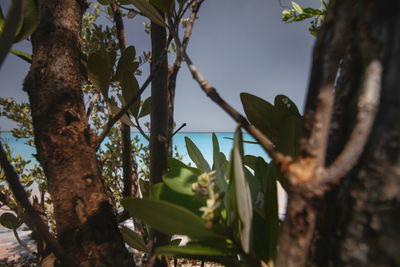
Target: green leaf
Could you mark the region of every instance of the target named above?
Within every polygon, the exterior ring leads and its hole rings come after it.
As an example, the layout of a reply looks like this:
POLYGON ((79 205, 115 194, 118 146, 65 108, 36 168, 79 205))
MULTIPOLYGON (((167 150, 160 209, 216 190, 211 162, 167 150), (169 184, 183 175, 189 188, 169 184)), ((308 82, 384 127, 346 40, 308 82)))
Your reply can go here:
POLYGON ((103 5, 108 5, 112 3, 112 0, 98 0, 99 3, 103 5))
POLYGON ((125 242, 131 247, 137 250, 145 252, 148 252, 148 249, 145 244, 143 240, 140 235, 128 228, 124 226, 121 227, 120 231, 125 242))
MULTIPOLYGON (((124 114, 120 119, 121 122, 129 126, 134 127, 134 125, 133 123, 129 118, 127 114, 124 114)), ((121 110, 122 109, 112 104, 110 104, 110 108, 113 115, 114 116, 118 114, 121 110)))
POLYGON ((175 169, 170 169, 170 171, 162 177, 163 180, 166 185, 172 190, 182 194, 189 195, 195 195, 195 194, 192 190, 192 184, 197 181, 197 179, 198 175, 194 172, 187 168, 173 168, 175 169))
POLYGON ((243 153, 242 134, 240 128, 238 128, 235 134, 235 138, 234 147, 232 155, 231 180, 234 184, 236 199, 236 203, 240 220, 241 220, 240 239, 243 250, 245 253, 249 253, 251 244, 252 222, 253 215, 252 212, 253 208, 252 207, 251 194, 250 190, 249 185, 245 177, 242 161, 243 153))
POLYGON ((34 0, 23 0, 23 6, 22 25, 18 33, 14 38, 14 42, 18 42, 27 38, 33 33, 39 24, 39 14, 37 6, 34 0))
POLYGON ((277 251, 278 238, 279 228, 278 205, 277 188, 277 177, 278 175, 275 168, 269 168, 268 164, 259 156, 256 161, 256 168, 255 172, 256 177, 260 177, 259 179, 263 180, 265 185, 264 200, 264 211, 266 224, 264 226, 270 237, 266 241, 265 248, 268 253, 268 258, 271 259, 275 258, 277 251), (268 170, 267 172, 264 170, 268 170))
POLYGON ((142 220, 153 228, 161 232, 172 235, 177 234, 186 235, 193 239, 200 239, 216 238, 220 237, 210 230, 206 228, 204 222, 196 215, 183 207, 163 201, 151 199, 146 199, 128 198, 121 201, 125 209, 133 216, 142 220))
POLYGON ((273 105, 266 101, 256 96, 246 93, 242 93, 240 96, 244 110, 248 119, 251 123, 268 137, 276 144, 276 142, 279 136, 278 128, 284 115, 280 110, 276 109, 273 105))
POLYGON ((143 197, 145 198, 150 196, 150 182, 142 179, 139 179, 139 183, 140 189, 141 192, 143 197))
POLYGON ((10 49, 10 52, 18 57, 31 64, 32 62, 32 55, 29 54, 21 51, 20 50, 10 49))
POLYGON ((293 101, 291 99, 284 95, 277 95, 274 100, 274 107, 278 108, 281 111, 289 115, 299 116, 300 117, 301 116, 297 107, 293 101))
POLYGON ((168 15, 173 9, 174 5, 174 1, 172 0, 151 0, 152 5, 153 4, 162 11, 167 13, 168 15))
POLYGON ((21 19, 22 13, 22 0, 13 0, 11 6, 4 24, 4 27, 2 33, 0 37, 0 68, 8 52, 12 45, 14 37, 18 28, 20 19, 21 19))
MULTIPOLYGON (((139 89, 139 85, 136 79, 133 74, 128 72, 124 72, 121 85, 122 85, 122 94, 124 98, 126 103, 130 102, 135 96, 138 93, 139 89)), ((139 110, 140 106, 140 97, 134 104, 129 107, 129 112, 135 117, 139 116, 138 115, 139 110)))
POLYGON ((144 101, 141 108, 139 115, 139 119, 140 118, 144 117, 150 114, 151 112, 151 97, 150 97, 145 100, 144 101))
POLYGON ((204 157, 200 151, 194 143, 187 137, 185 137, 185 142, 186 146, 189 156, 196 166, 204 172, 208 172, 207 173, 211 171, 210 167, 208 163, 204 158, 204 157))
POLYGON ((174 256, 205 261, 217 262, 230 267, 239 267, 250 266, 249 264, 238 261, 237 257, 237 253, 235 250, 227 248, 227 246, 212 246, 209 244, 202 244, 192 242, 184 246, 175 246, 171 245, 167 246, 163 246, 156 248, 155 253, 159 255, 170 256, 170 257, 174 256))
POLYGON ((22 224, 14 214, 6 212, 7 213, 3 213, 0 217, 0 224, 9 229, 16 229, 22 224))
POLYGON ((213 153, 213 169, 216 169, 219 164, 220 166, 219 157, 220 159, 219 155, 220 151, 218 139, 214 132, 213 134, 212 132, 213 153))
POLYGON ((252 155, 245 155, 243 161, 244 165, 245 165, 249 167, 254 170, 255 166, 255 161, 257 157, 252 155))
POLYGON ((163 246, 156 248, 155 253, 159 255, 170 256, 176 256, 195 255, 220 256, 235 255, 233 249, 228 249, 226 245, 225 246, 217 247, 203 244, 189 243, 185 246, 175 246, 171 245, 163 246))
POLYGON ((108 90, 111 80, 111 69, 108 60, 99 52, 93 52, 89 54, 88 61, 88 78, 91 83, 103 94, 105 98, 108 98, 108 90))
POLYGON ((139 65, 139 63, 135 61, 136 51, 134 46, 130 46, 125 49, 120 58, 118 62, 115 75, 114 80, 122 81, 123 75, 126 72, 133 74, 135 73, 139 65))
POLYGON ((299 14, 303 14, 303 10, 300 5, 293 1, 291 2, 293 7, 299 14))
POLYGON ((130 2, 135 6, 147 17, 153 22, 161 26, 165 27, 167 26, 163 18, 157 10, 157 9, 153 7, 150 3, 145 0, 131 0, 130 2))
POLYGON ((153 199, 160 200, 175 204, 189 210, 200 217, 203 214, 200 210, 201 207, 206 205, 205 199, 197 196, 192 196, 180 194, 172 190, 167 186, 163 183, 158 183, 153 186, 151 190, 153 199))

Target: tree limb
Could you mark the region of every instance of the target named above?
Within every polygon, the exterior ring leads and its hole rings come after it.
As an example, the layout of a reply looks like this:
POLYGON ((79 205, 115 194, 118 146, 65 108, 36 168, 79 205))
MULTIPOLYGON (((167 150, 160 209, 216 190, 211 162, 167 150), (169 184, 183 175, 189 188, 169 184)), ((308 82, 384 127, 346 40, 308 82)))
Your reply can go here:
POLYGON ((364 77, 363 89, 358 102, 358 108, 357 121, 348 141, 343 150, 333 163, 328 167, 326 177, 321 181, 324 183, 331 183, 347 174, 357 162, 364 148, 373 125, 374 120, 378 109, 381 84, 382 66, 380 62, 374 59, 366 68, 364 77))
POLYGON ((150 141, 150 140, 149 136, 145 133, 140 125, 139 120, 139 119, 135 117, 136 125, 135 125, 136 127, 144 138, 148 141, 150 141))
POLYGON ((176 134, 183 128, 188 124, 184 123, 171 135, 174 136, 176 134))
POLYGON ((7 156, 3 148, 3 145, 0 141, 0 164, 3 169, 8 183, 13 193, 15 198, 21 205, 26 211, 27 217, 28 215, 32 223, 33 230, 39 233, 43 238, 57 257, 65 261, 68 265, 73 266, 76 264, 72 258, 68 255, 65 252, 56 239, 49 231, 48 227, 42 220, 40 216, 34 208, 30 202, 28 196, 23 187, 20 183, 18 175, 13 167, 7 158, 7 156))

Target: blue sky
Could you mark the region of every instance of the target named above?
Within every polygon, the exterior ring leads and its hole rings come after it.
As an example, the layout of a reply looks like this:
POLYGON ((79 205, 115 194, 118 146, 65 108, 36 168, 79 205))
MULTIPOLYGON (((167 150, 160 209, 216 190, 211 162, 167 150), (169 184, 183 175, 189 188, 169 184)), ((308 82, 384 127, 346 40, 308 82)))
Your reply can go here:
MULTIPOLYGON (((284 94, 290 97, 302 111, 310 67, 312 47, 315 40, 307 31, 309 22, 304 22, 288 24, 281 22, 282 5, 288 7, 291 1, 281 0, 206 0, 203 4, 199 13, 187 51, 193 62, 203 75, 218 91, 221 96, 238 110, 243 113, 239 96, 241 92, 247 92, 272 101, 277 94, 284 94)), ((236 123, 205 95, 192 78, 185 65, 182 65, 177 82, 175 112, 175 119, 178 126, 185 122, 189 125, 183 131, 202 131, 229 132, 235 130, 236 123)), ((28 64, 13 55, 9 54, 0 71, 0 97, 12 97, 20 101, 28 101, 26 93, 22 91, 22 82, 29 68, 28 64)), ((131 20, 125 20, 128 45, 135 45, 138 55, 150 48, 150 37, 145 34, 142 22, 148 20, 143 17, 137 16, 131 20)), ((14 126, 4 118, 0 118, 0 131, 9 130, 14 126)), ((25 41, 14 45, 14 48, 29 52, 31 48, 29 42, 25 41)), ((296 1, 301 5, 319 7, 321 3, 317 0, 296 1)), ((148 75, 148 66, 145 66, 143 76, 138 78, 140 85, 148 75)), ((2 2, 3 11, 9 3, 2 2)), ((174 55, 170 55, 170 63, 173 63, 174 55)), ((147 89, 144 95, 148 96, 151 90, 147 89)))

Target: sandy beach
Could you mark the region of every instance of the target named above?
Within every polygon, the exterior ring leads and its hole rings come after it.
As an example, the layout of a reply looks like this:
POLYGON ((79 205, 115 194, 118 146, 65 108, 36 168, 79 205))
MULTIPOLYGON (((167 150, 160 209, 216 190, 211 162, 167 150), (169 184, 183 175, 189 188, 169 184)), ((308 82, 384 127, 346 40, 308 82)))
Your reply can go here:
MULTIPOLYGON (((15 260, 22 258, 26 258, 31 256, 29 252, 21 246, 18 243, 11 230, 0 226, 0 261, 6 258, 10 261, 15 260)), ((33 245, 31 240, 29 240, 29 235, 32 231, 22 231, 26 227, 22 226, 18 230, 19 237, 23 242, 33 249, 34 249, 34 245, 33 245)))

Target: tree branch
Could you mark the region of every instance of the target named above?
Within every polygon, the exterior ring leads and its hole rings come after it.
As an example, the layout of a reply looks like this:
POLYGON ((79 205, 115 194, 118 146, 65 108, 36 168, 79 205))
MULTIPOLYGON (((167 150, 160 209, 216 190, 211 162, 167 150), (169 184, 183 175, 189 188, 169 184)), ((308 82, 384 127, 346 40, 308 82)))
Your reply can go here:
POLYGON ((174 136, 176 134, 183 128, 188 124, 184 123, 171 135, 174 136))
POLYGON ((382 66, 380 62, 376 60, 374 60, 366 67, 362 92, 359 98, 357 120, 355 127, 350 136, 348 141, 343 150, 333 163, 328 167, 326 177, 321 181, 324 183, 334 182, 344 176, 347 172, 351 170, 357 162, 364 148, 373 125, 374 120, 378 109, 381 84, 382 66))
POLYGON ((139 119, 135 117, 136 127, 144 138, 148 141, 150 141, 150 139, 148 135, 144 132, 141 126, 140 127, 139 119))
POLYGON ((76 265, 73 259, 68 255, 65 252, 56 239, 49 231, 48 227, 42 220, 40 216, 34 208, 30 202, 28 196, 23 187, 20 183, 18 175, 14 168, 8 160, 6 153, 3 148, 3 145, 0 141, 0 164, 5 172, 6 179, 13 193, 15 198, 21 205, 26 211, 27 216, 29 217, 32 224, 33 230, 39 233, 49 246, 56 256, 64 261, 70 266, 76 265))

